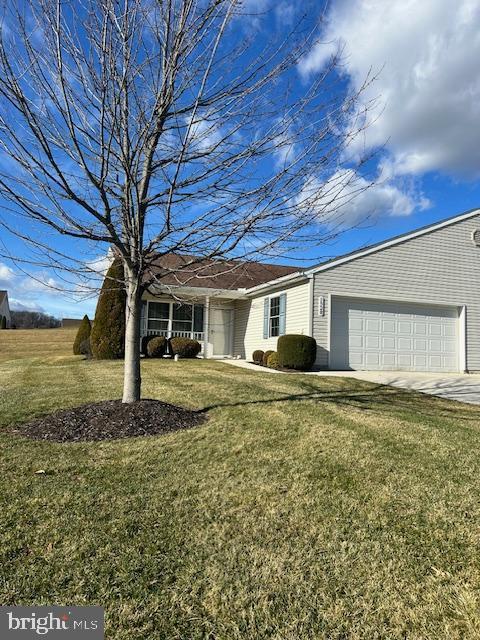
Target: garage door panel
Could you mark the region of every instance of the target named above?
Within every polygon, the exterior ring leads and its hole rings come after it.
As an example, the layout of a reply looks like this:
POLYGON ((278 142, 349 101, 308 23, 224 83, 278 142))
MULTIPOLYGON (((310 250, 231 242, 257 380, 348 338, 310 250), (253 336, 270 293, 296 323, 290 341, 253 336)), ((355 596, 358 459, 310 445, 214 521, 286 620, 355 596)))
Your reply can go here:
POLYGON ((405 351, 406 350, 411 351, 412 349, 412 340, 408 338, 403 337, 399 337, 397 343, 397 349, 401 351, 405 351))
POLYGON ((456 346, 455 342, 446 340, 444 342, 444 351, 447 355, 456 353, 456 346))
POLYGON ((429 351, 433 353, 441 353, 443 350, 443 341, 439 340, 435 340, 431 339, 430 341, 429 339, 429 351))
POLYGON ((428 306, 424 305, 341 298, 333 297, 332 309, 331 366, 337 368, 377 370, 458 371, 458 312, 456 308, 428 306))
POLYGON ((415 354, 414 357, 414 365, 416 368, 420 370, 424 370, 428 368, 428 363, 427 356, 424 354, 415 354))
POLYGON ((414 342, 414 350, 417 351, 426 351, 427 349, 427 340, 425 339, 415 339, 414 342))
POLYGON ((382 331, 385 333, 395 333, 395 322, 391 320, 383 320, 382 325, 382 331))
POLYGON ((351 318, 350 316, 349 321, 349 326, 350 330, 355 331, 363 331, 364 329, 364 324, 363 319, 359 318, 351 318))
POLYGON ((396 349, 396 341, 394 337, 386 336, 382 336, 381 345, 381 347, 383 351, 394 350, 396 349))
POLYGON ((458 367, 457 362, 457 358, 453 356, 445 356, 444 361, 444 365, 446 370, 456 370, 458 367))
POLYGON ((380 354, 377 352, 366 352, 366 356, 365 361, 366 365, 375 366, 379 367, 380 363, 380 354))
POLYGON ((399 353, 397 358, 398 366, 403 369, 411 369, 413 365, 413 354, 409 353, 399 353))
POLYGON ((427 335, 427 327, 425 322, 415 322, 414 325, 414 334, 417 335, 427 335))
POLYGON ((364 346, 364 339, 362 335, 352 335, 350 341, 350 346, 353 348, 363 348, 364 346))
POLYGON ((380 330, 380 321, 379 319, 375 319, 367 318, 366 325, 366 331, 369 332, 377 332, 377 334, 380 330))
POLYGON ((399 320, 397 326, 397 332, 401 335, 410 335, 412 332, 412 323, 407 321, 403 321, 399 320))
POLYGON ((383 353, 382 356, 382 363, 384 368, 394 368, 396 365, 396 358, 395 354, 387 353, 383 353))
POLYGON ((364 363, 363 353, 358 352, 354 352, 350 354, 350 363, 353 365, 363 365, 364 363))

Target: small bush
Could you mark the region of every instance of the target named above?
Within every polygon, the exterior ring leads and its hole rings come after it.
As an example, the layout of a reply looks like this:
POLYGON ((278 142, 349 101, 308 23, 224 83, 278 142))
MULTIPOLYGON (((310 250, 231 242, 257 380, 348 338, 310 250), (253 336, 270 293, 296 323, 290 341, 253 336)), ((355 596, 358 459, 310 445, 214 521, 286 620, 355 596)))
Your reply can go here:
POLYGON ((91 355, 90 339, 91 329, 91 324, 87 314, 85 315, 82 320, 77 331, 77 332, 73 346, 73 351, 74 355, 91 355), (85 351, 86 347, 84 343, 88 340, 88 354, 82 351, 82 347, 85 351))
POLYGON ((187 338, 175 337, 170 339, 170 345, 171 351, 173 355, 178 355, 183 358, 194 358, 200 353, 201 349, 201 345, 198 341, 187 338))
POLYGON ((155 337, 150 337, 147 344, 147 355, 152 358, 160 358, 164 356, 166 352, 167 344, 166 338, 161 336, 155 337))
POLYGON ((268 359, 270 355, 274 353, 274 351, 272 350, 269 350, 265 351, 262 362, 263 366, 268 366, 268 359))
POLYGON ((86 356, 87 359, 90 359, 92 356, 90 340, 89 336, 81 342, 79 346, 79 353, 82 355, 86 356))
POLYGON ((141 338, 141 354, 147 357, 148 355, 147 349, 148 343, 154 336, 150 335, 146 335, 141 338))
POLYGON ((269 356, 267 362, 267 366, 270 368, 274 369, 278 369, 279 367, 278 356, 277 352, 273 351, 272 351, 269 356))
POLYGON ((311 369, 315 361, 317 347, 315 339, 309 336, 292 334, 288 334, 279 337, 277 344, 278 362, 280 367, 290 369, 305 371, 311 369))
POLYGON ((261 364, 263 363, 264 353, 262 350, 255 350, 252 355, 252 361, 256 364, 261 364))

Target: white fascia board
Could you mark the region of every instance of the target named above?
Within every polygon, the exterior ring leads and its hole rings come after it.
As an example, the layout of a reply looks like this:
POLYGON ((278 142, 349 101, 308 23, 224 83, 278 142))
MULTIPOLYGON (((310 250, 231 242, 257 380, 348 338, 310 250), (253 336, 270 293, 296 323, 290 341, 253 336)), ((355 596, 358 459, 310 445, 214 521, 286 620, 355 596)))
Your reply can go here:
POLYGON ((363 257, 395 245, 403 243, 407 241, 435 231, 440 229, 476 216, 480 215, 480 209, 474 210, 429 226, 381 243, 338 258, 311 268, 304 272, 308 275, 313 274, 333 268, 340 265, 363 257))

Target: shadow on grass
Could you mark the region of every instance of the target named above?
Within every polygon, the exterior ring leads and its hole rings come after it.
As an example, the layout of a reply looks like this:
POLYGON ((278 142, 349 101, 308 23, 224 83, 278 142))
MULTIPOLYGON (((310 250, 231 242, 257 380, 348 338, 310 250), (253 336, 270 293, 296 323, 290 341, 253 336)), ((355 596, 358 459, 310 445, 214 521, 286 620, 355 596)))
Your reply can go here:
POLYGON ((423 416, 454 418, 480 423, 480 409, 471 404, 467 405, 443 398, 425 394, 415 390, 408 390, 396 388, 389 385, 380 384, 368 389, 319 390, 315 385, 304 382, 300 385, 306 390, 302 393, 277 395, 265 398, 211 404, 199 409, 197 413, 207 413, 215 409, 297 402, 333 403, 340 406, 353 408, 371 412, 388 413, 410 412, 423 416))

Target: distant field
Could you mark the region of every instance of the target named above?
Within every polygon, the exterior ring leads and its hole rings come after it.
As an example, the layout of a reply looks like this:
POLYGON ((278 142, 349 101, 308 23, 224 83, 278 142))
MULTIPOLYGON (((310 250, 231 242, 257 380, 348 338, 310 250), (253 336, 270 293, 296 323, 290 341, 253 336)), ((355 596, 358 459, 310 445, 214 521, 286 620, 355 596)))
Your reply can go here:
POLYGON ((75 330, 0 331, 0 604, 95 604, 105 606, 108 640, 374 640, 480 639, 480 408, 345 378, 271 374, 237 369, 219 361, 143 361, 144 396, 204 410, 210 419, 201 427, 164 436, 79 444, 57 444, 30 440, 5 433, 6 426, 58 408, 121 396, 122 362, 89 362, 70 354, 75 330))
POLYGON ((71 355, 73 342, 77 329, 32 329, 28 330, 10 330, 0 331, 0 362, 13 359, 54 355, 61 356, 71 355))

